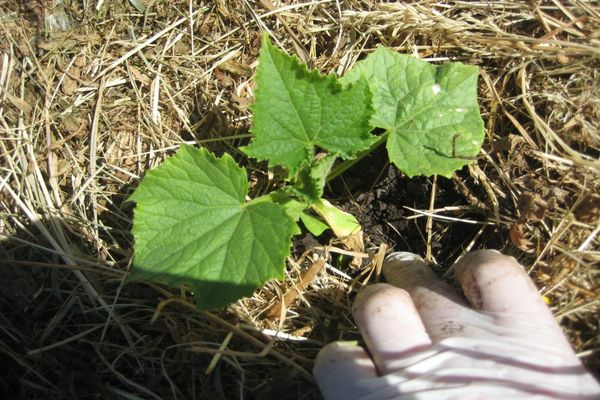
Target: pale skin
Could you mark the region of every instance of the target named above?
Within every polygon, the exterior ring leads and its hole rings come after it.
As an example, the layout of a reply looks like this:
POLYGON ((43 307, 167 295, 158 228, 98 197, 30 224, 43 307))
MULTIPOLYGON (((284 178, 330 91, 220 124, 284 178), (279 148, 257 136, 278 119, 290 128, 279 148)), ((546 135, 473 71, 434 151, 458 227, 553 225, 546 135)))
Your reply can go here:
POLYGON ((335 342, 324 347, 317 357, 314 373, 325 400, 382 399, 590 399, 600 398, 600 386, 585 369, 571 348, 561 329, 522 266, 514 259, 492 250, 468 253, 453 268, 458 285, 462 288, 462 295, 440 280, 418 256, 410 253, 396 253, 387 258, 383 271, 387 282, 369 286, 358 295, 353 308, 353 315, 367 349, 354 344, 335 342))

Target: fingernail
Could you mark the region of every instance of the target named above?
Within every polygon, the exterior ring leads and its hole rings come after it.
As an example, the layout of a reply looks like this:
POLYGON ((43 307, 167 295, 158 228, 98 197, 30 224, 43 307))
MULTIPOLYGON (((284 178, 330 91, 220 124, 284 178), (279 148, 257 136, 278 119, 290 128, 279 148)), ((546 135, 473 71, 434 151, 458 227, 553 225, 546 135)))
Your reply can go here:
POLYGON ((431 278, 432 272, 427 266, 423 258, 416 254, 409 252, 395 252, 388 255, 385 260, 383 267, 383 274, 387 282, 399 287, 404 288, 409 287, 422 280, 431 278))
POLYGON ((358 341, 354 340, 352 341, 338 341, 337 344, 341 347, 354 347, 358 346, 358 341))
POLYGON ((385 259, 385 263, 392 263, 392 262, 396 263, 408 264, 413 263, 418 261, 420 262, 424 262, 423 258, 418 255, 414 253, 408 252, 393 252, 388 255, 385 259))

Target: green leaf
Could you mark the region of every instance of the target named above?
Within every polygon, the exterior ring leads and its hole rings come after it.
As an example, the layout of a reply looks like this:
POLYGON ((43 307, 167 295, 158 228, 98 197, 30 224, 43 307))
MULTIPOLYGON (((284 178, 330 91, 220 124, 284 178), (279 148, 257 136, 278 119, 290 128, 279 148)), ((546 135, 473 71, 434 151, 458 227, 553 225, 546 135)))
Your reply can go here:
MULTIPOLYGON (((272 201, 280 205, 291 220, 295 222, 299 221, 304 211, 308 206, 306 203, 299 201, 294 197, 285 189, 272 192, 268 195, 272 201)), ((296 224, 292 233, 292 237, 296 235, 301 234, 301 228, 296 224)))
POLYGON ((270 197, 272 201, 282 206, 287 214, 292 220, 297 221, 305 209, 308 208, 308 204, 305 203, 298 200, 294 197, 284 188, 279 190, 271 192, 268 196, 270 197))
POLYGON ((321 200, 312 204, 312 209, 323 218, 332 229, 335 235, 340 238, 351 236, 362 231, 362 227, 358 221, 353 215, 342 210, 332 205, 328 200, 320 199, 321 200))
POLYGON ((298 172, 294 186, 289 188, 290 191, 305 201, 309 205, 320 200, 323 195, 323 190, 327 181, 327 177, 335 161, 336 157, 334 156, 327 156, 318 160, 313 160, 312 163, 306 166, 298 172))
POLYGON ((310 232, 315 236, 320 236, 325 230, 330 229, 328 225, 312 215, 305 213, 301 214, 300 218, 306 229, 310 232))
MULTIPOLYGON (((300 201, 295 197, 297 193, 289 188, 272 192, 269 195, 272 200, 283 207, 288 216, 294 221, 297 222, 301 220, 307 229, 317 237, 330 227, 315 216, 309 214, 306 209, 310 206, 306 202, 300 201)), ((293 235, 297 235, 302 233, 300 227, 296 224, 296 228, 293 232, 293 235)))
POLYGON ((134 6, 141 14, 145 13, 146 8, 144 4, 139 0, 129 0, 129 1, 133 7, 134 6))
POLYGON ((363 61, 358 62, 352 70, 339 81, 346 85, 364 79, 368 80, 373 96, 373 105, 376 111, 371 120, 372 125, 386 130, 388 135, 387 146, 389 156, 399 169, 409 176, 438 174, 448 177, 457 169, 469 162, 468 158, 476 155, 479 151, 484 138, 484 126, 479 111, 477 100, 477 89, 478 67, 454 63, 437 66, 410 56, 400 54, 384 48, 380 47, 363 61))
POLYGON ((197 150, 190 146, 182 146, 180 150, 156 169, 148 172, 130 199, 136 202, 133 231, 136 243, 134 265, 130 280, 144 280, 157 281, 173 286, 186 285, 195 292, 197 307, 204 309, 218 308, 247 295, 270 279, 283 277, 284 261, 290 250, 292 232, 296 226, 280 205, 275 203, 267 196, 245 203, 248 186, 245 170, 237 165, 230 155, 217 158, 205 149, 197 150))
POLYGON ((373 111, 371 105, 371 93, 365 80, 360 78, 343 90, 335 75, 324 76, 315 70, 309 71, 298 59, 274 47, 265 35, 262 46, 256 80, 257 84, 256 101, 252 107, 253 115, 253 132, 256 136, 251 143, 242 149, 249 156, 283 166, 295 172, 312 160, 317 146, 326 150, 331 154, 344 158, 350 158, 360 151, 368 148, 375 139, 369 134, 372 128, 369 123, 373 111))

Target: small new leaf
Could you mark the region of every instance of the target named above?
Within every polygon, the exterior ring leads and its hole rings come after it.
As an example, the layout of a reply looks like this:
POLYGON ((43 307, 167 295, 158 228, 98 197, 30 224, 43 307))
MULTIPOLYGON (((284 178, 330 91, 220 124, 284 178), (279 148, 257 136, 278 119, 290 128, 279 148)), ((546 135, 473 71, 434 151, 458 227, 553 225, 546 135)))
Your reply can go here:
POLYGON ((368 148, 375 141, 370 132, 372 128, 369 121, 373 112, 369 87, 364 79, 358 78, 344 90, 334 75, 323 75, 315 70, 310 70, 296 58, 274 47, 265 35, 261 49, 256 80, 257 84, 256 101, 251 108, 253 112, 253 132, 256 136, 251 143, 242 149, 249 156, 268 161, 272 164, 284 166, 294 173, 313 159, 317 146, 336 156, 350 158, 359 152, 368 148))
POLYGON ((299 217, 307 230, 315 236, 319 236, 325 231, 330 228, 330 227, 319 219, 315 217, 310 214, 305 212, 299 217))
POLYGON ((373 94, 373 105, 376 111, 371 121, 373 126, 385 129, 388 135, 387 146, 390 159, 398 168, 409 176, 437 174, 450 177, 454 171, 469 162, 469 158, 478 154, 484 138, 483 122, 480 116, 477 100, 477 89, 478 67, 456 63, 450 63, 437 66, 410 56, 399 54, 384 47, 380 47, 363 61, 358 62, 350 72, 341 79, 342 83, 347 84, 366 78, 373 94))
POLYGON ((182 146, 177 153, 155 169, 148 172, 130 199, 137 203, 135 210, 133 232, 136 242, 134 264, 129 280, 144 280, 160 282, 173 286, 186 285, 194 291, 197 306, 202 309, 214 309, 251 294, 253 290, 273 278, 283 279, 284 261, 290 251, 292 231, 297 227, 281 206, 266 197, 245 203, 248 186, 245 169, 239 167, 229 155, 217 158, 205 149, 197 150, 190 146, 182 146))
POLYGON ((289 187, 289 191, 300 198, 309 205, 320 200, 323 195, 323 192, 327 177, 335 161, 336 157, 330 155, 317 160, 313 160, 311 164, 307 165, 298 172, 295 179, 295 184, 291 187, 289 187))

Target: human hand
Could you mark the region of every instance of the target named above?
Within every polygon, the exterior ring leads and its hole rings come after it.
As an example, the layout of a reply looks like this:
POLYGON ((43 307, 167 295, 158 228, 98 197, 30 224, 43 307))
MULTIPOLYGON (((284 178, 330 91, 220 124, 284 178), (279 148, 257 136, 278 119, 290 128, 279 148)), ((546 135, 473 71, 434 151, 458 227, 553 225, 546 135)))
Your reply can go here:
POLYGON ((318 355, 313 372, 325 400, 444 399, 600 399, 600 386, 582 365, 521 265, 513 258, 492 250, 471 252, 454 265, 454 273, 467 301, 434 275, 421 258, 411 253, 392 253, 386 260, 383 271, 388 284, 373 284, 358 295, 353 308, 353 314, 370 354, 355 344, 335 342, 324 347, 318 355))

